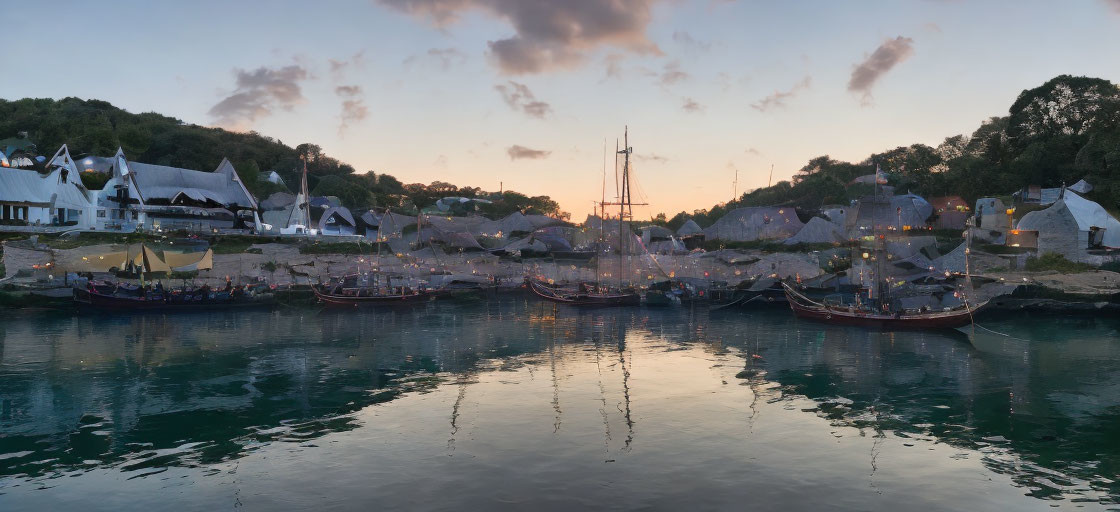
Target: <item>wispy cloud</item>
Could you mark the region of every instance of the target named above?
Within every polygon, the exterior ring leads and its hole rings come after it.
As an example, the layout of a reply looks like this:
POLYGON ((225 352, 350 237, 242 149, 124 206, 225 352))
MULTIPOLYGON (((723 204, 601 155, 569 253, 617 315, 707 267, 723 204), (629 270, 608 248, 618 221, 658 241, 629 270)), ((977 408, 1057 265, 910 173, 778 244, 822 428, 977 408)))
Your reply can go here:
POLYGON ((351 68, 356 68, 360 69, 364 67, 365 63, 365 49, 356 53, 348 59, 344 59, 340 60, 336 59, 328 59, 328 63, 331 75, 337 79, 346 71, 351 68))
POLYGON ((766 97, 751 105, 751 107, 762 112, 778 107, 785 107, 787 101, 793 98, 803 90, 809 88, 811 84, 811 76, 806 76, 800 81, 785 91, 777 91, 766 97))
POLYGON ((897 65, 913 55, 913 39, 899 36, 893 39, 887 39, 871 54, 862 62, 854 67, 847 87, 850 92, 861 94, 861 100, 865 105, 871 101, 871 89, 878 80, 897 65))
POLYGON ((216 125, 238 129, 245 128, 259 118, 271 115, 276 109, 291 110, 296 105, 305 101, 300 84, 311 76, 305 67, 297 65, 291 65, 279 68, 261 67, 252 71, 235 69, 236 89, 208 110, 208 114, 215 120, 216 125))
POLYGON ((660 49, 648 37, 645 31, 652 20, 653 5, 660 0, 590 0, 568 1, 542 0, 375 0, 377 3, 417 17, 426 18, 438 26, 445 26, 459 20, 465 12, 476 10, 507 21, 515 31, 515 36, 489 42, 490 53, 501 72, 512 74, 529 74, 576 66, 583 63, 589 53, 602 46, 609 46, 640 54, 661 55, 660 49))
POLYGON ((693 113, 703 112, 704 106, 699 103, 691 98, 685 98, 681 108, 686 112, 693 113))
POLYGON ((526 159, 546 159, 551 153, 551 151, 531 149, 520 145, 514 145, 507 148, 507 153, 511 160, 526 159))
POLYGON ((711 49, 711 43, 697 40, 689 33, 685 31, 675 31, 672 36, 674 42, 686 48, 698 50, 706 52, 711 49))
POLYGON ((617 53, 612 53, 604 56, 605 74, 604 80, 615 78, 621 80, 623 73, 622 63, 625 61, 625 56, 617 53))
POLYGON ((745 153, 751 155, 756 156, 760 156, 761 152, 757 149, 753 147, 748 147, 745 151, 745 153))
POLYGON ((449 70, 453 65, 465 63, 469 58, 464 52, 452 47, 446 48, 431 48, 421 55, 413 55, 406 58, 402 63, 406 66, 410 66, 416 63, 423 57, 437 64, 444 71, 449 70))
POLYGON ((652 153, 648 154, 634 154, 634 159, 640 162, 649 162, 661 164, 667 162, 671 159, 665 156, 652 153))
POLYGON ((509 80, 508 85, 504 84, 495 85, 495 89, 502 95, 503 100, 513 109, 522 112, 531 117, 542 119, 548 116, 551 111, 551 107, 548 103, 538 100, 532 92, 526 85, 509 80))
POLYGON ((1103 0, 1108 6, 1112 8, 1112 10, 1118 14, 1120 14, 1120 0, 1103 0))
POLYGON ((361 121, 367 118, 369 113, 369 109, 364 103, 364 96, 362 88, 357 85, 342 85, 335 88, 336 95, 342 98, 339 131, 340 136, 353 124, 361 121))
POLYGON ((689 73, 681 70, 679 61, 673 61, 666 64, 658 79, 661 85, 667 86, 676 84, 690 78, 689 73))

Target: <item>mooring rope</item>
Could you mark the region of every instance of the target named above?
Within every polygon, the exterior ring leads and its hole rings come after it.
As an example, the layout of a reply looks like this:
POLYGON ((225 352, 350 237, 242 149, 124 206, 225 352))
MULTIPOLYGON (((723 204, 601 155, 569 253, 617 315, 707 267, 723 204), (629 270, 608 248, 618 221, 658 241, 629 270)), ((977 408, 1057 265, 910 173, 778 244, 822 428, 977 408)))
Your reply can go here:
POLYGON ((973 321, 973 326, 978 327, 984 330, 997 335, 1020 341, 1028 342, 1032 342, 1032 340, 1016 337, 1009 334, 1004 333, 987 328, 973 321))

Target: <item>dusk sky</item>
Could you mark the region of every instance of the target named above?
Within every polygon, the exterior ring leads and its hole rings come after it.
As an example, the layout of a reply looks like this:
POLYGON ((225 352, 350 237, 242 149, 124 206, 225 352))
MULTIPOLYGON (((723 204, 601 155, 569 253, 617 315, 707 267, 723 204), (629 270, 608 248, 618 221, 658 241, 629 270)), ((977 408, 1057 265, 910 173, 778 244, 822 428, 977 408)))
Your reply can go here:
POLYGON ((858 162, 873 152, 913 143, 936 145, 949 135, 972 132, 985 118, 1004 114, 1019 92, 1063 73, 1120 81, 1120 0, 1026 1, 872 1, 760 2, 717 0, 363 0, 332 2, 21 2, 5 0, 7 17, 0 98, 80 96, 105 100, 133 112, 155 111, 193 123, 261 132, 291 145, 309 141, 361 171, 389 172, 406 183, 444 181, 496 191, 500 185, 531 195, 550 195, 580 221, 600 196, 604 140, 611 149, 629 124, 638 184, 651 207, 635 210, 639 217, 708 207, 731 198, 735 168, 739 170, 739 192, 766 185, 771 164, 775 181, 786 179, 815 155, 858 162))

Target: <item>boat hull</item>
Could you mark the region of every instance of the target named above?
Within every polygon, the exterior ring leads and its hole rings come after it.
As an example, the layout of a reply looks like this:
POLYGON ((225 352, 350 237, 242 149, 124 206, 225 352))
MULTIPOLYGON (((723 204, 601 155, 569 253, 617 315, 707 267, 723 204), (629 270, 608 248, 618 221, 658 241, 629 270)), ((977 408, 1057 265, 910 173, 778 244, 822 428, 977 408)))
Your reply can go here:
POLYGON ((247 300, 206 300, 195 302, 178 302, 164 298, 158 299, 151 299, 139 297, 129 297, 103 294, 86 290, 75 289, 73 297, 75 302, 79 307, 105 311, 129 312, 134 311, 159 311, 164 312, 217 310, 235 308, 267 308, 275 305, 275 298, 270 294, 247 300))
POLYGON ((423 291, 411 294, 378 295, 366 296, 357 296, 330 294, 323 291, 317 287, 313 287, 314 294, 321 304, 328 307, 339 308, 384 307, 389 307, 422 304, 431 299, 431 294, 423 291))
POLYGON ((583 293, 564 293, 530 279, 529 286, 534 294, 544 299, 558 303, 584 307, 603 307, 636 306, 641 305, 641 296, 636 293, 611 293, 605 294, 583 293))
POLYGON ((952 329, 972 324, 974 314, 982 308, 986 303, 973 307, 967 307, 963 309, 916 314, 882 315, 830 307, 808 302, 805 297, 786 286, 786 295, 789 304, 796 317, 836 325, 853 326, 884 330, 931 330, 952 329))

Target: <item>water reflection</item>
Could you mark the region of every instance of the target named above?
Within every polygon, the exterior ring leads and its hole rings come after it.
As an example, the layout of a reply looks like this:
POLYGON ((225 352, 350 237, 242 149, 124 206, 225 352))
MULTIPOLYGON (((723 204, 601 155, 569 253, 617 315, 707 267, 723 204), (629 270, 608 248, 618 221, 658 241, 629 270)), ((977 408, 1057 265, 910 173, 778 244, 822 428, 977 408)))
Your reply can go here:
POLYGON ((837 428, 850 426, 871 440, 866 456, 867 486, 879 493, 884 447, 890 442, 947 444, 958 450, 951 457, 976 458, 992 473, 1005 475, 1035 498, 1114 502, 1120 495, 1115 479, 1120 465, 1120 349, 1115 322, 1110 320, 1012 317, 993 320, 986 326, 1005 334, 881 333, 802 322, 783 312, 709 312, 701 308, 581 310, 525 299, 508 299, 499 302, 431 305, 426 308, 383 312, 304 312, 293 310, 230 314, 107 316, 31 316, 0 320, 0 491, 25 481, 45 485, 54 476, 110 467, 138 478, 179 466, 207 471, 280 442, 315 449, 324 436, 370 427, 370 406, 447 389, 454 397, 438 412, 420 401, 408 407, 418 416, 439 418, 444 454, 453 459, 478 436, 482 417, 495 416, 511 428, 540 429, 528 407, 549 409, 548 436, 578 435, 582 443, 594 443, 604 465, 624 457, 669 454, 679 446, 700 446, 706 431, 731 416, 679 417, 656 421, 653 400, 690 402, 714 381, 727 387, 743 384, 746 392, 718 396, 729 407, 748 411, 733 437, 710 438, 708 449, 747 443, 758 429, 779 421, 776 407, 826 421, 835 428, 823 431, 807 419, 791 428, 782 448, 795 454, 808 440, 844 435, 837 428), (504 381, 524 390, 512 403, 498 403, 481 379, 504 381), (709 372, 683 362, 701 353, 709 372), (675 367, 692 369, 666 380, 675 367))

